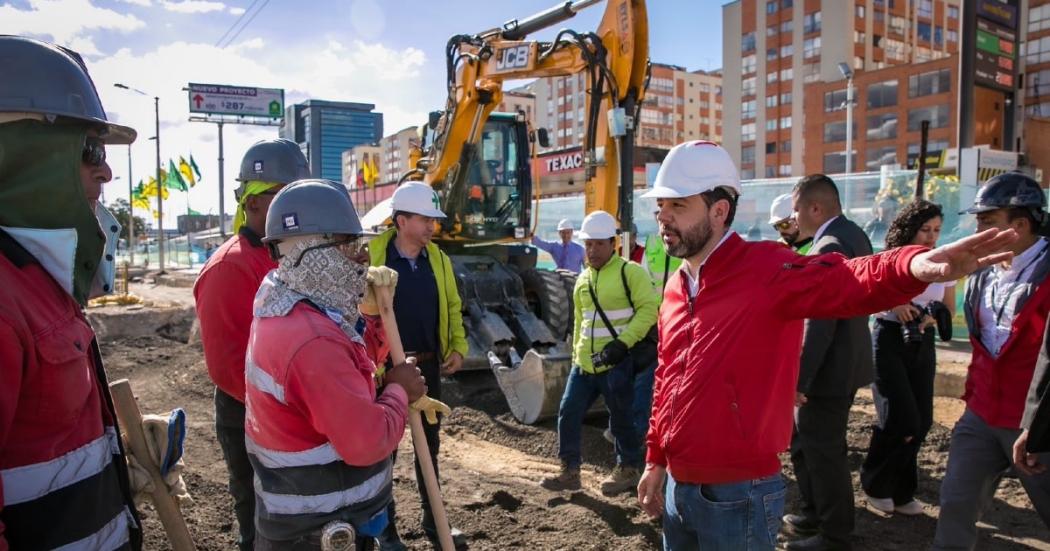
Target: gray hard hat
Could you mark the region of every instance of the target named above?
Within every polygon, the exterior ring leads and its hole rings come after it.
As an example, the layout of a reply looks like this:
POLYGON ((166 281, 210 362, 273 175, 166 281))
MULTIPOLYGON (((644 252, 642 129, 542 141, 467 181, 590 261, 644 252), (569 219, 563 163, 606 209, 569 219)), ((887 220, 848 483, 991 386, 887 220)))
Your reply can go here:
POLYGON ((328 234, 364 235, 361 223, 348 191, 343 185, 330 180, 316 179, 308 179, 292 182, 275 195, 267 211, 264 242, 270 242, 296 236, 328 234))
POLYGON ((114 124, 108 121, 95 87, 80 55, 71 50, 37 40, 18 36, 0 35, 0 98, 0 112, 41 114, 48 117, 59 117, 91 123, 98 128, 102 138, 107 144, 131 144, 138 134, 130 127, 114 124))
POLYGON ((311 178, 308 161, 298 145, 291 140, 277 139, 259 141, 249 148, 242 159, 238 179, 242 183, 255 180, 269 183, 288 184, 298 180, 302 180, 311 178))

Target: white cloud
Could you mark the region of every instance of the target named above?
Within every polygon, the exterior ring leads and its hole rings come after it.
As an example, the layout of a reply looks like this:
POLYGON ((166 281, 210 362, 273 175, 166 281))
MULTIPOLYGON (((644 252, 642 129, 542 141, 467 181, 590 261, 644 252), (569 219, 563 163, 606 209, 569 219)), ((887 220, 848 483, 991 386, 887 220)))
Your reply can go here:
POLYGON ((136 5, 142 7, 152 7, 152 0, 119 0, 122 2, 129 4, 136 5))
POLYGON ((237 7, 230 7, 228 10, 230 14, 238 16, 242 15, 246 12, 245 8, 237 7))
POLYGON ((226 5, 220 2, 201 0, 184 0, 179 2, 168 0, 160 0, 161 5, 168 11, 185 14, 206 13, 217 11, 222 11, 226 9, 226 5))
POLYGON ((78 40, 84 40, 83 34, 94 31, 129 32, 145 27, 145 23, 133 15, 121 13, 92 5, 89 0, 30 0, 28 9, 21 9, 5 4, 0 6, 0 34, 17 34, 43 37, 68 47, 78 40))
MULTIPOLYGON (((144 97, 113 88, 113 82, 120 82, 160 96, 161 154, 165 166, 169 157, 194 155, 205 180, 188 194, 192 208, 201 212, 218 211, 217 182, 217 131, 215 125, 188 123, 188 94, 181 89, 191 82, 284 88, 287 105, 310 98, 371 103, 383 114, 386 134, 423 122, 429 110, 440 107, 444 99, 443 82, 424 83, 421 70, 427 58, 416 48, 395 49, 381 44, 358 41, 346 44, 314 38, 289 47, 267 49, 267 42, 257 37, 244 40, 224 50, 208 44, 176 42, 145 53, 124 48, 110 56, 88 64, 110 118, 138 129, 140 138, 132 148, 135 181, 154 171, 154 152, 152 142, 154 113, 152 97, 144 97)), ((227 124, 224 128, 225 196, 226 212, 234 212, 233 190, 241 155, 256 140, 278 137, 277 128, 227 124)), ((122 180, 106 193, 107 198, 126 195, 127 148, 110 147, 110 164, 122 180)), ((175 193, 165 205, 165 227, 173 226, 177 213, 185 211, 185 194, 175 193)))

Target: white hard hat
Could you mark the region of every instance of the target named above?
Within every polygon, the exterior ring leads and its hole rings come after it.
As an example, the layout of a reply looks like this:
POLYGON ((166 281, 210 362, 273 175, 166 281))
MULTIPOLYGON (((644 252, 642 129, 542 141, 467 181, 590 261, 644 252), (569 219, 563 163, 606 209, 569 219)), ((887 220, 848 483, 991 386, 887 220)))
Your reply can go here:
POLYGON ((794 211, 793 209, 792 194, 782 194, 773 200, 770 210, 770 217, 769 224, 774 225, 784 220, 793 216, 794 211))
POLYGON ((598 210, 593 212, 585 217, 581 226, 579 233, 580 238, 585 240, 590 239, 608 239, 616 236, 617 226, 615 219, 608 212, 598 210))
POLYGON ((403 212, 416 214, 433 218, 445 218, 446 216, 440 209, 440 200, 436 192, 428 184, 413 181, 402 184, 393 192, 390 203, 393 212, 403 212))
POLYGON ((557 231, 568 230, 574 230, 573 223, 568 219, 563 219, 558 222, 557 227, 557 231))
POLYGON ((671 149, 660 167, 652 189, 642 196, 649 198, 685 198, 721 187, 726 189, 737 197, 741 191, 739 172, 726 149, 712 142, 700 140, 682 143, 671 149))

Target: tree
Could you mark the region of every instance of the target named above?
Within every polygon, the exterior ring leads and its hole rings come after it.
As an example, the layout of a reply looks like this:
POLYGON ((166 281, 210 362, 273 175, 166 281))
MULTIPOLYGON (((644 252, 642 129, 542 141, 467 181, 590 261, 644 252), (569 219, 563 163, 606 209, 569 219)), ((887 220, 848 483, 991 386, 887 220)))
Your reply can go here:
MULTIPOLYGON (((125 198, 117 198, 107 207, 122 226, 120 238, 127 241, 129 237, 129 217, 130 209, 129 204, 125 198)), ((135 232, 136 237, 140 238, 146 234, 146 227, 144 218, 137 215, 134 216, 135 232)))

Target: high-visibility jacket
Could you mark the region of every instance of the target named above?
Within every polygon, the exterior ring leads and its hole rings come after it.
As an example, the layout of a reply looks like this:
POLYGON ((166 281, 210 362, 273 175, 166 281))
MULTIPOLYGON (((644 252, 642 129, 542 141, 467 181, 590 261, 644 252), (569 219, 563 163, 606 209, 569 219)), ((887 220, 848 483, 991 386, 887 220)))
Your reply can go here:
POLYGON ((197 315, 200 322, 200 334, 206 363, 211 379, 221 391, 243 403, 245 394, 244 367, 255 295, 265 275, 277 266, 258 236, 246 226, 242 226, 239 232, 224 243, 209 259, 202 270, 193 288, 197 315))
POLYGON ((141 531, 131 496, 126 461, 95 336, 79 305, 30 253, 0 229, 0 549, 64 549, 87 550, 140 549, 141 531))
POLYGON ((590 293, 592 287, 600 306, 618 335, 617 339, 630 347, 645 337, 656 322, 659 306, 659 299, 650 279, 641 266, 615 255, 603 266, 597 270, 589 266, 577 278, 573 294, 573 302, 575 310, 573 338, 573 363, 579 366, 583 372, 593 374, 605 372, 613 366, 594 367, 590 355, 600 352, 614 337, 599 314, 590 293))
MULTIPOLYGON (((466 359, 468 348, 462 316, 462 301, 459 295, 454 271, 449 257, 435 244, 431 242, 426 245, 427 257, 436 279, 438 291, 438 335, 442 361, 446 360, 452 352, 457 352, 466 359)), ((371 266, 386 266, 387 245, 396 235, 396 230, 390 229, 376 237, 369 244, 371 266)))
POLYGON ((666 282, 672 273, 680 267, 682 259, 671 256, 667 254, 662 238, 659 234, 650 234, 646 239, 644 250, 645 254, 645 261, 643 265, 650 276, 654 286, 660 293, 661 299, 666 282))
POLYGON ((327 314, 307 302, 299 302, 284 316, 254 318, 246 359, 246 399, 245 444, 256 475, 256 529, 266 538, 283 542, 315 533, 334 519, 350 522, 359 528, 383 513, 392 499, 392 453, 402 438, 407 414, 407 396, 402 386, 388 382, 382 395, 377 397, 374 379, 375 367, 364 344, 351 340, 327 314))

